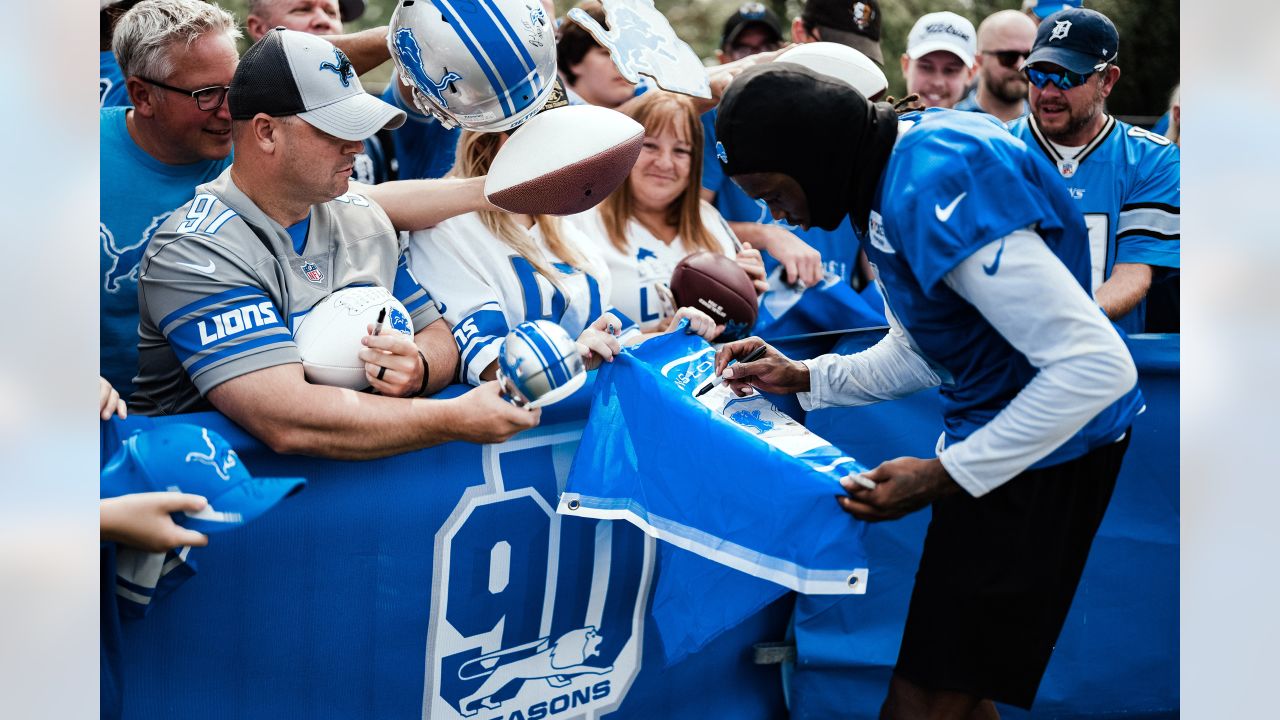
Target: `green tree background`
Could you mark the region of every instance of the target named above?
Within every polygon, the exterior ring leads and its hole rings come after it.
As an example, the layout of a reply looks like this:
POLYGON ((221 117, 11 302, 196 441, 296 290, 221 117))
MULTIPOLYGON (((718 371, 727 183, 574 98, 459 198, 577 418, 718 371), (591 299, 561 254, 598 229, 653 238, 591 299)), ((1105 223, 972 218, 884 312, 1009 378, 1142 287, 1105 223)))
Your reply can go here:
MULTIPOLYGON (((1104 13, 1116 23, 1121 35, 1120 65, 1123 75, 1109 102, 1109 111, 1122 116, 1154 117, 1163 114, 1168 107, 1170 94, 1179 77, 1179 4, 1177 0, 1086 0, 1086 6, 1104 13)), ((949 10, 969 18, 976 26, 986 16, 1000 9, 1020 8, 1022 0, 880 0, 883 14, 882 43, 886 64, 884 68, 892 95, 900 96, 906 92, 898 59, 904 53, 907 34, 917 18, 932 11, 949 10)), ((713 64, 724 20, 736 10, 743 0, 654 0, 680 36, 709 64, 713 64)), ((387 24, 397 0, 368 0, 365 16, 346 27, 350 31, 387 24)), ((790 21, 800 13, 804 0, 764 0, 784 21, 786 36, 790 35, 790 21)), ((362 78, 369 89, 378 89, 388 81, 391 67, 389 62, 362 78)), ((220 4, 244 20, 248 0, 218 0, 220 4)), ((559 17, 576 4, 576 0, 554 0, 559 17)))

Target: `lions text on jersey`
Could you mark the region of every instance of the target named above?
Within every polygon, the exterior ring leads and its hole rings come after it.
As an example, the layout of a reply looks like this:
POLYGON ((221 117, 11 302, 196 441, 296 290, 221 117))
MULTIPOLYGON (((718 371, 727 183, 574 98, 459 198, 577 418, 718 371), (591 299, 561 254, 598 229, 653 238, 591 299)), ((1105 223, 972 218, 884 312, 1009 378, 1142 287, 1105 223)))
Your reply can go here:
MULTIPOLYGON (((1098 135, 1071 158, 1044 137, 1031 115, 1011 124, 1013 134, 1046 156, 1058 169, 1088 228, 1088 240, 1092 257, 1091 287, 1094 291, 1109 277, 1116 263, 1136 263, 1175 269, 1180 267, 1180 152, 1176 145, 1164 137, 1109 117, 1098 135)), ((1128 333, 1144 331, 1145 302, 1116 322, 1128 333)))
POLYGON ((412 276, 392 225, 381 208, 360 195, 348 194, 310 209, 308 236, 299 252, 287 230, 263 213, 231 180, 229 169, 212 182, 198 187, 194 198, 165 222, 146 251, 140 270, 140 329, 137 409, 144 414, 187 412, 204 407, 202 397, 219 383, 268 367, 301 361, 291 332, 318 301, 337 289, 361 285, 387 286, 409 311, 415 328, 424 328, 440 316, 435 304, 412 276))
POLYGON ((561 273, 555 286, 528 260, 492 234, 476 213, 453 217, 432 228, 410 234, 409 265, 439 305, 459 347, 463 378, 472 385, 481 383, 480 374, 497 359, 502 342, 511 328, 524 321, 543 319, 557 323, 575 338, 606 310, 616 313, 624 325, 618 331, 634 330, 634 324, 621 313, 609 306, 610 276, 605 263, 588 239, 566 221, 559 224, 564 240, 578 248, 589 261, 591 268, 573 268, 548 249, 538 224, 528 231, 547 262, 561 273))
MULTIPOLYGON (((991 421, 1036 374, 1038 369, 1003 337, 978 310, 949 287, 943 278, 975 251, 1022 228, 1032 227, 1083 288, 1089 288, 1090 268, 1085 224, 1052 167, 1031 153, 1037 152, 1014 138, 990 115, 933 110, 902 117, 911 126, 902 133, 883 174, 871 212, 865 248, 885 296, 886 311, 892 313, 919 354, 927 359, 942 380, 941 393, 946 445, 957 443, 991 421)), ((1071 439, 1031 467, 1045 467, 1069 460, 1122 435, 1141 403, 1136 387, 1093 419, 1071 439)), ((993 276, 1000 272, 999 253, 983 271, 993 276)))
MULTIPOLYGON (((627 252, 620 251, 610 242, 598 210, 594 208, 570 219, 591 241, 604 259, 612 279, 611 304, 634 321, 643 332, 659 331, 676 310, 667 299, 669 282, 676 265, 686 256, 692 252, 678 235, 670 244, 661 241, 635 219, 628 222, 627 233, 629 244, 627 252)), ((727 256, 735 257, 734 242, 725 223, 716 210, 708 204, 701 203, 701 219, 727 256)))

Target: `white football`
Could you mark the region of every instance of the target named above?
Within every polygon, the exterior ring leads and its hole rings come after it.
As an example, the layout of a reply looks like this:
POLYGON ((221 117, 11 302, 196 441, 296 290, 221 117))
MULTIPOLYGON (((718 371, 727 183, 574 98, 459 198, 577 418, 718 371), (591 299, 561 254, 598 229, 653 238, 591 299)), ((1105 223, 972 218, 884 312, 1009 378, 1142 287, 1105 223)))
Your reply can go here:
POLYGON ((624 181, 639 155, 644 138, 644 128, 638 122, 615 110, 589 105, 577 105, 547 110, 538 114, 515 131, 495 156, 485 181, 485 195, 492 203, 509 212, 531 214, 568 215, 582 212, 598 204, 624 181))
POLYGON ((857 50, 843 44, 831 42, 816 42, 798 45, 784 52, 776 58, 775 62, 787 62, 802 65, 815 72, 836 78, 854 87, 866 98, 874 100, 887 89, 887 80, 882 70, 869 58, 857 50))
POLYGON ((361 390, 369 386, 362 361, 357 356, 362 347, 361 338, 368 334, 368 325, 377 323, 379 312, 386 307, 386 312, 381 333, 400 332, 412 337, 414 333, 411 317, 405 307, 387 289, 378 286, 348 287, 334 292, 317 303, 303 318, 293 335, 301 356, 306 379, 312 383, 361 390))

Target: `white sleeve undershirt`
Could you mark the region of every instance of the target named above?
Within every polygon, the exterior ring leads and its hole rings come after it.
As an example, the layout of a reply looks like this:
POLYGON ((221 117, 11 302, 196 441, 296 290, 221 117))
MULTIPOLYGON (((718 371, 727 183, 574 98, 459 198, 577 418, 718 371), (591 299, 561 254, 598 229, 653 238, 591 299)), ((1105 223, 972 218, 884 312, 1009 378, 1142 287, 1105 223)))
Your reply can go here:
MULTIPOLYGON (((1053 451, 1080 430, 1086 423, 1135 385, 1138 374, 1129 353, 1114 327, 1037 234, 1029 230, 1019 230, 980 249, 944 276, 948 286, 976 308, 997 331, 1039 371, 995 418, 965 439, 942 450, 938 457, 952 478, 973 496, 980 496, 1001 485, 1053 451), (995 275, 983 268, 997 267, 995 275)), ((809 362, 812 392, 800 396, 806 409, 831 405, 862 404, 899 397, 939 382, 924 359, 915 354, 902 332, 891 324, 891 334, 871 349, 851 356, 826 355, 809 362)))

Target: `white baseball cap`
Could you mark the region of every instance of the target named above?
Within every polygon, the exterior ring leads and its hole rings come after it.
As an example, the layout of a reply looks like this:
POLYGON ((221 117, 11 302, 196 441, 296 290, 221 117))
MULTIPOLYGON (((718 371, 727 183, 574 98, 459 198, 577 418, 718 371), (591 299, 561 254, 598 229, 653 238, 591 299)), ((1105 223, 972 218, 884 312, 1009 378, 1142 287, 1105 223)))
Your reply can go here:
POLYGON ((976 32, 972 23, 967 19, 955 13, 945 11, 926 14, 916 22, 909 34, 906 54, 910 59, 915 60, 931 52, 940 51, 950 52, 960 58, 967 67, 973 67, 976 51, 976 32))
POLYGON ((311 34, 278 27, 272 30, 245 52, 232 79, 227 101, 232 119, 249 119, 259 113, 275 116, 296 115, 321 131, 345 140, 365 140, 384 127, 391 129, 400 127, 407 120, 405 112, 364 91, 358 77, 346 55, 327 40, 311 34))

